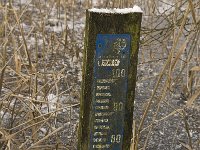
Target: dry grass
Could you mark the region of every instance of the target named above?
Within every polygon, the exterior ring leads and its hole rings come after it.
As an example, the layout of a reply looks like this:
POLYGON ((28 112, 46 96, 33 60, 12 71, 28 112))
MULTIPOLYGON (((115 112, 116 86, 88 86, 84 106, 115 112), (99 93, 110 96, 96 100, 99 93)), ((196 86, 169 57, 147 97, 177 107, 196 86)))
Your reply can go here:
MULTIPOLYGON (((198 118, 200 109, 199 102, 200 92, 200 56, 199 52, 200 44, 200 21, 199 14, 200 2, 197 0, 177 0, 172 3, 166 2, 168 7, 164 11, 160 9, 160 4, 164 4, 165 1, 111 0, 98 0, 96 4, 93 0, 78 1, 51 0, 47 1, 43 0, 35 0, 20 4, 10 0, 7 4, 1 1, 0 8, 0 123, 0 149, 12 150, 43 149, 67 149, 71 150, 76 149, 77 136, 76 133, 78 122, 79 100, 81 63, 82 65, 84 9, 89 8, 95 5, 99 7, 109 8, 114 7, 130 7, 136 4, 142 6, 144 11, 141 36, 141 46, 138 69, 138 78, 136 94, 136 103, 133 128, 133 143, 130 150, 147 149, 164 149, 156 143, 153 145, 152 140, 156 140, 154 135, 161 131, 161 124, 163 130, 167 130, 163 134, 169 136, 167 132, 174 132, 168 139, 170 142, 169 149, 179 149, 197 149, 199 146, 199 122, 198 118), (162 124, 168 124, 171 120, 174 125, 167 127, 162 124), (140 86, 148 82, 151 81, 150 86, 140 86), (146 92, 142 94, 140 87, 146 92), (183 140, 179 135, 183 134, 183 140)), ((161 144, 165 139, 161 133, 159 136, 161 144)))

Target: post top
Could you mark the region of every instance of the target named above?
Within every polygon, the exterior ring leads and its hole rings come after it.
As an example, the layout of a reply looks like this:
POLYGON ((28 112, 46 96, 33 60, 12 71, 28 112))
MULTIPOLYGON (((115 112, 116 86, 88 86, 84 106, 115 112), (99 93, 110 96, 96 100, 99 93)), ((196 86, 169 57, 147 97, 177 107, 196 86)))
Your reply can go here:
POLYGON ((116 13, 121 14, 136 13, 143 13, 143 12, 139 6, 135 5, 134 6, 133 8, 127 8, 119 9, 121 8, 108 9, 104 8, 103 10, 103 8, 101 9, 95 8, 89 9, 89 12, 102 13, 111 13, 115 14, 116 13))

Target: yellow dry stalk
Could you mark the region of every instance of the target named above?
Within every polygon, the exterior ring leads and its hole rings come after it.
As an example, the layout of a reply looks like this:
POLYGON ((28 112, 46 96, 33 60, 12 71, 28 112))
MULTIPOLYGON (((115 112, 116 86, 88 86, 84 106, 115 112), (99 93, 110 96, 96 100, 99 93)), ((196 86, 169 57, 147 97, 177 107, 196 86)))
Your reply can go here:
POLYGON ((195 10, 192 0, 188 0, 189 2, 190 9, 192 13, 192 15, 195 25, 197 24, 196 17, 195 10))
POLYGON ((191 107, 192 105, 195 101, 196 100, 197 100, 200 95, 200 87, 187 101, 186 105, 187 107, 191 107))
POLYGON ((16 41, 13 34, 12 35, 12 40, 14 48, 14 55, 15 69, 16 73, 19 74, 21 73, 21 69, 22 63, 21 58, 19 52, 20 51, 17 51, 16 41))

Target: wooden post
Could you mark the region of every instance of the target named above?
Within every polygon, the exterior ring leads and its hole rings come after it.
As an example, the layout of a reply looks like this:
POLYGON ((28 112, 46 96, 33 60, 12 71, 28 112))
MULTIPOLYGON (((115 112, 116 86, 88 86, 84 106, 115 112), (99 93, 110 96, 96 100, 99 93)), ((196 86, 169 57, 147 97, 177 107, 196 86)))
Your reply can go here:
POLYGON ((86 11, 85 47, 84 53, 83 74, 82 88, 80 112, 80 119, 78 137, 78 150, 91 150, 95 149, 110 150, 129 150, 130 148, 132 133, 133 112, 135 91, 137 66, 140 32, 142 13, 136 5, 134 8, 108 10, 104 9, 92 9, 86 11))

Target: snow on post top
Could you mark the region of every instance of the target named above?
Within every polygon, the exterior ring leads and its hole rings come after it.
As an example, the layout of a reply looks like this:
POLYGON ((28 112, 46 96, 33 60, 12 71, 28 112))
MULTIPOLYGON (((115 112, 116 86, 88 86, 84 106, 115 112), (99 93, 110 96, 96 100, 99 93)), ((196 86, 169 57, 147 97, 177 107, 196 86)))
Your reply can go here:
POLYGON ((126 8, 122 9, 118 8, 110 9, 101 9, 95 8, 89 9, 89 12, 104 13, 117 13, 121 14, 136 13, 134 12, 139 13, 143 13, 143 12, 139 6, 136 5, 132 8, 126 8))

